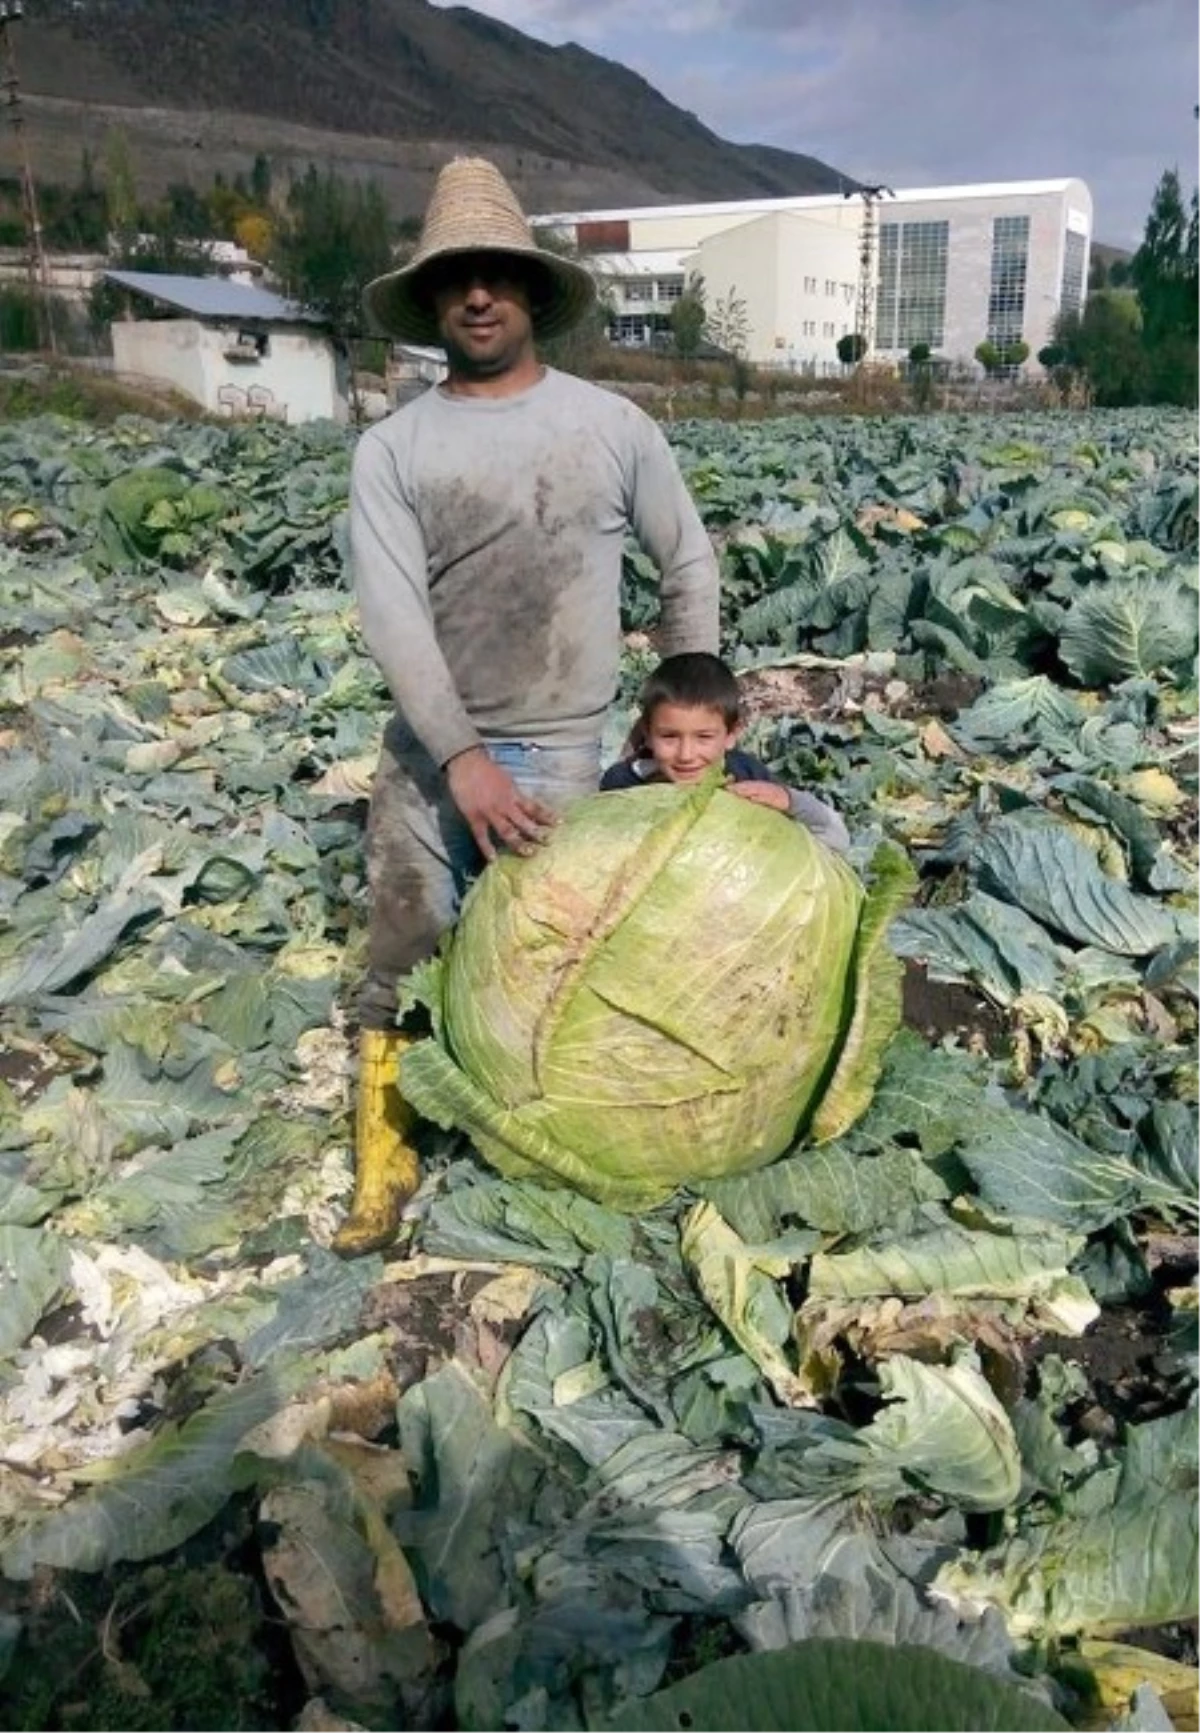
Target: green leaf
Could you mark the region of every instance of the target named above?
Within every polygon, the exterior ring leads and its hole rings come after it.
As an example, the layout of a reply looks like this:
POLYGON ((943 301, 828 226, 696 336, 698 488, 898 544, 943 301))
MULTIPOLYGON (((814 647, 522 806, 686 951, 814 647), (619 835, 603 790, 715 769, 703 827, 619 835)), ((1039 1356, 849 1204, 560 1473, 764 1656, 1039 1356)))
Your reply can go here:
POLYGON ((809 1299, 857 1299, 886 1294, 914 1298, 938 1292, 967 1297, 1026 1298, 1050 1291, 1068 1272, 1068 1266, 1083 1244, 1083 1235, 1054 1231, 1002 1234, 977 1231, 947 1220, 945 1225, 895 1243, 837 1253, 817 1253, 809 1269, 809 1299))
MULTIPOLYGON (((981 1619, 962 1619, 945 1604, 932 1603, 887 1554, 888 1539, 877 1534, 878 1517, 859 1500, 815 1500, 767 1501, 752 1506, 735 1520, 728 1539, 754 1592, 767 1596, 737 1615, 737 1628, 755 1650, 778 1650, 794 1642, 825 1638, 864 1639, 894 1645, 915 1645, 988 1670, 1012 1684, 1018 1651, 998 1612, 990 1608, 981 1619)), ((946 1550, 935 1540, 915 1544, 932 1555, 946 1550)))
POLYGON ((274 640, 224 658, 219 668, 222 677, 244 691, 277 693, 291 689, 313 697, 326 685, 327 675, 323 667, 305 651, 294 637, 282 635, 274 640))
POLYGON ((699 1189, 742 1237, 760 1241, 772 1239, 790 1219, 829 1233, 863 1233, 900 1220, 922 1203, 941 1200, 948 1194, 944 1185, 918 1153, 898 1148, 884 1148, 874 1154, 864 1154, 844 1143, 833 1143, 805 1151, 752 1174, 707 1183, 699 1189))
POLYGON ((1103 873, 1092 851, 1060 824, 1039 813, 1028 818, 1016 815, 995 820, 974 852, 973 865, 983 887, 1041 922, 1084 945, 1092 945, 1120 955, 1145 956, 1181 936, 1173 912, 1103 873))
POLYGON ((0 1005, 21 1003, 68 988, 93 971, 115 951, 127 934, 162 913, 162 898, 153 891, 134 888, 114 893, 65 937, 57 929, 28 955, 0 975, 0 1005))
POLYGON ((22 1346, 41 1318, 64 1289, 69 1273, 69 1250, 66 1242, 53 1232, 41 1228, 0 1224, 0 1358, 6 1358, 22 1346))
POLYGON ((1141 805, 1103 783, 1087 777, 1077 776, 1069 780, 1067 802, 1089 819, 1097 817, 1111 826, 1127 845, 1132 877, 1145 890, 1167 889, 1163 883, 1155 882, 1165 874, 1180 881, 1174 888, 1186 888, 1187 879, 1179 865, 1166 851, 1158 828, 1141 805))
POLYGON ((1009 1418, 972 1360, 964 1358, 949 1366, 927 1365, 897 1353, 880 1365, 879 1376, 884 1405, 873 1421, 858 1430, 836 1423, 793 1453, 785 1447, 778 1452, 777 1470, 788 1487, 807 1497, 819 1494, 843 1497, 862 1491, 884 1507, 916 1491, 941 1498, 960 1509, 974 1511, 1004 1510, 1015 1501, 1020 1488, 1020 1454, 1009 1418))
POLYGON ((915 1137, 926 1156, 939 1156, 954 1145, 963 1130, 972 1123, 986 1079, 986 1060, 963 1051, 931 1047, 912 1030, 901 1030, 889 1047, 872 1104, 853 1132, 855 1145, 885 1145, 894 1140, 915 1137))
POLYGON ((853 962, 853 1007, 851 1020, 832 1075, 818 1103, 808 1131, 813 1141, 822 1142, 838 1137, 863 1114, 869 1104, 881 1070, 885 1049, 901 1023, 902 967, 885 943, 890 922, 915 894, 918 878, 905 852, 892 844, 882 843, 876 851, 869 870, 867 899, 861 912, 853 962))
POLYGON ((23 1629, 23 1621, 14 1614, 4 1613, 0 1615, 0 1682, 6 1677, 12 1664, 23 1629))
POLYGON ((120 1152, 131 1153, 150 1144, 172 1145, 198 1126, 211 1125, 237 1112, 238 1098, 214 1085, 212 1061, 202 1057, 190 1063, 181 1075, 173 1076, 161 1071, 154 1072, 138 1051, 119 1041, 105 1055, 103 1076, 93 1093, 107 1123, 120 1140, 120 1152))
MULTIPOLYGON (((71 1231, 119 1239, 134 1235, 145 1245, 153 1241, 175 1255, 209 1249, 217 1240, 198 1246, 195 1234, 197 1220, 220 1208, 212 1193, 227 1178, 229 1157, 245 1124, 245 1122, 178 1141, 169 1149, 146 1154, 118 1177, 100 1185, 86 1200, 70 1208, 71 1231)), ((232 1224, 231 1240, 237 1237, 236 1225, 232 1224)))
POLYGON ((545 1305, 526 1330, 505 1369, 502 1387, 504 1407, 531 1416, 548 1436, 564 1441, 589 1467, 598 1468, 630 1439, 654 1431, 655 1423, 644 1410, 614 1385, 594 1354, 593 1333, 585 1316, 553 1299, 545 1305))
POLYGON ((782 1403, 790 1405, 811 1400, 808 1388, 784 1355, 783 1347, 791 1335, 792 1311, 775 1279, 788 1275, 798 1258, 748 1245, 732 1230, 709 1202, 695 1205, 681 1224, 681 1250, 701 1293, 743 1352, 758 1366, 782 1403))
POLYGON ((383 1260, 377 1256, 347 1262, 320 1248, 309 1248, 305 1272, 279 1288, 277 1314, 247 1339, 242 1350, 246 1364, 255 1369, 268 1366, 282 1353, 322 1348, 351 1333, 359 1323, 367 1293, 382 1278, 383 1260))
POLYGON ((928 1649, 825 1638, 798 1644, 775 1652, 732 1657, 713 1663, 653 1697, 629 1701, 601 1727, 633 1733, 684 1729, 829 1730, 866 1729, 915 1730, 1025 1730, 1065 1728, 1069 1725, 1037 1698, 986 1673, 928 1649))
POLYGON ((511 1597, 501 1535, 523 1517, 531 1488, 534 1461, 515 1436, 495 1425, 489 1404, 461 1366, 453 1360, 402 1396, 397 1412, 402 1450, 417 1480, 418 1495, 411 1515, 396 1518, 397 1533, 408 1551, 415 1554, 423 1583, 423 1598, 436 1619, 445 1619, 467 1633, 504 1607, 511 1597))
POLYGON ((1133 678, 1153 677, 1164 671, 1186 675, 1197 649, 1197 615, 1195 594, 1182 584, 1167 578, 1118 579, 1090 586, 1072 603, 1060 638, 1059 653, 1066 667, 1085 686, 1102 686, 1133 678))
POLYGON ((1040 1220, 1091 1233, 1138 1207, 1157 1206, 1175 1214, 1196 1214, 1195 1116, 1178 1104, 1181 1113, 1160 1110, 1155 1123, 1167 1141, 1159 1154, 1144 1148, 1140 1161, 1099 1152, 1044 1116, 991 1106, 981 1111, 978 1128, 957 1151, 958 1158, 972 1175, 978 1195, 991 1208, 1018 1219, 1040 1220))
POLYGON ((935 1593, 963 1612, 978 1614, 988 1605, 998 1606, 1012 1631, 1020 1636, 1115 1635, 1124 1630, 1196 1618, 1197 1608, 1197 1505, 1193 1486, 1187 1492, 1145 1489, 1097 1513, 1025 1528, 1009 1540, 977 1557, 967 1555, 941 1568, 932 1586, 935 1593))
POLYGON ((580 1267, 588 1256, 597 1250, 624 1257, 632 1251, 633 1229, 630 1218, 569 1190, 551 1190, 530 1182, 479 1179, 470 1185, 460 1185, 434 1199, 422 1230, 422 1244, 434 1254, 462 1259, 500 1259, 549 1268, 572 1269, 580 1267))
POLYGON ((1187 1491, 1194 1485, 1200 1415, 1194 1400, 1187 1408, 1128 1429, 1122 1455, 1118 1499, 1125 1495, 1138 1497, 1145 1489, 1187 1491))
POLYGON ((924 962, 931 980, 974 983, 999 1005, 1009 1006, 1019 994, 1032 991, 1048 994, 1059 992, 1065 957, 1041 925, 1016 908, 978 891, 956 906, 915 910, 900 917, 892 929, 890 943, 897 954, 924 962))
POLYGON ((1028 679, 1003 682, 988 689, 954 720, 951 729, 953 735, 967 745, 985 749, 1005 746, 1030 733, 1039 739, 1044 732, 1058 733, 1074 731, 1085 715, 1078 700, 1058 687, 1046 675, 1037 675, 1028 679))
POLYGON ((18 1531, 0 1550, 0 1565, 8 1577, 28 1581, 39 1564, 62 1570, 101 1571, 119 1561, 149 1559, 181 1544, 213 1518, 241 1482, 235 1453, 245 1435, 279 1408, 283 1395, 271 1375, 264 1375, 212 1397, 204 1407, 180 1425, 167 1425, 142 1447, 102 1462, 86 1475, 94 1487, 18 1531))

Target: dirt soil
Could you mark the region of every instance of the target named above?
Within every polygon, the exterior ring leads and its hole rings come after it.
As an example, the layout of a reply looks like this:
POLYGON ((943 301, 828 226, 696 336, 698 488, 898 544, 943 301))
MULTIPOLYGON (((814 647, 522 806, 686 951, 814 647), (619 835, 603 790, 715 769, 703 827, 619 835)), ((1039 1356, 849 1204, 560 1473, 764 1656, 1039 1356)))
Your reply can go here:
POLYGON ((975 1049, 981 1046, 993 1054, 1003 1053, 1008 1039, 1008 1031, 1003 1015, 984 997, 966 985, 930 982, 924 964, 906 959, 903 985, 903 1022, 935 1044, 947 1036, 954 1036, 962 1046, 975 1049))
POLYGON ((837 672, 829 669, 811 668, 779 668, 764 670, 743 676, 739 682, 746 721, 784 716, 815 717, 828 710, 839 683, 837 672))

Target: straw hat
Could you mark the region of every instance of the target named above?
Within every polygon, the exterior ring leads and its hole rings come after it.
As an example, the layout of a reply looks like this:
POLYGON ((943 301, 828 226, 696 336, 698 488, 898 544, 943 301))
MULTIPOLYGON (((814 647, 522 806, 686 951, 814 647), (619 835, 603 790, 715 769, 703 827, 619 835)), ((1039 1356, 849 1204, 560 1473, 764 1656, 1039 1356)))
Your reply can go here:
POLYGON ((375 324, 384 332, 405 341, 437 346, 441 341, 426 278, 427 267, 437 260, 468 253, 498 253, 536 262, 536 274, 545 281, 546 293, 535 297, 532 309, 534 335, 538 340, 556 336, 575 324, 595 300, 595 285, 589 272, 576 262, 539 248, 513 191, 494 164, 483 158, 459 157, 441 169, 428 207, 420 240, 411 260, 403 267, 373 280, 364 290, 364 303, 375 324))

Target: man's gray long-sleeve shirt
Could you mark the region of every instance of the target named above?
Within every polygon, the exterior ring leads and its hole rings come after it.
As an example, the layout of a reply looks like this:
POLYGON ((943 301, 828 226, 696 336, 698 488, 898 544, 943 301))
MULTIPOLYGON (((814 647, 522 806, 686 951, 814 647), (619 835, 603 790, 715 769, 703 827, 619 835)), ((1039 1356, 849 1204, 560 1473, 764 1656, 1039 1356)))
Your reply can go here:
POLYGON ((623 541, 629 529, 661 571, 662 653, 718 648, 718 574, 714 553, 668 446, 654 422, 628 400, 550 368, 535 386, 513 397, 459 397, 433 389, 363 435, 355 455, 349 502, 354 578, 364 637, 407 723, 438 764, 488 738, 575 745, 597 741, 615 691, 620 648, 619 598, 623 541))

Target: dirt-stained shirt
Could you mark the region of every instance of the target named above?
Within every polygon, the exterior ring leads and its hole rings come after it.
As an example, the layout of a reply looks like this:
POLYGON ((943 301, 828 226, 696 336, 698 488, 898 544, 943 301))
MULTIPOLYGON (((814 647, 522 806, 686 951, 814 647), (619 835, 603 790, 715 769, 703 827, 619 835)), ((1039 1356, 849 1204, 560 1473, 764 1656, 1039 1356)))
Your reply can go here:
POLYGON ((718 575, 715 555, 664 436, 652 420, 627 399, 549 368, 537 384, 512 397, 482 398, 429 391, 365 433, 355 450, 350 499, 350 531, 354 582, 365 641, 407 723, 439 765, 486 739, 520 739, 569 746, 597 741, 615 691, 621 642, 619 604, 623 543, 629 530, 661 572, 661 653, 718 649, 718 575))

